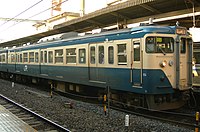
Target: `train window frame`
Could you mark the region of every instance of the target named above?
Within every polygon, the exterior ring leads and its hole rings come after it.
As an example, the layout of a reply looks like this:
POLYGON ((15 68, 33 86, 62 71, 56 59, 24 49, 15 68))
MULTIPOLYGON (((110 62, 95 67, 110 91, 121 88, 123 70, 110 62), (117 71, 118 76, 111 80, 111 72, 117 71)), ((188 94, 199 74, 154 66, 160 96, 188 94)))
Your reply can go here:
POLYGON ((23 63, 28 63, 28 52, 23 52, 23 63), (25 55, 26 55, 26 56, 25 57, 25 55))
POLYGON ((118 65, 127 65, 127 44, 125 43, 121 44, 117 44, 117 59, 118 57, 117 61, 118 59, 118 65), (125 48, 122 47, 122 50, 121 47, 121 46, 125 46, 125 48))
POLYGON ((29 52, 29 63, 34 63, 35 62, 34 57, 35 59, 34 54, 35 56, 34 52, 29 52))
POLYGON ((105 46, 101 45, 99 46, 98 47, 98 60, 99 64, 104 64, 105 62, 104 63, 105 58, 104 53, 105 55, 104 51, 105 53, 104 48, 104 47, 105 46))
POLYGON ((20 55, 19 62, 22 63, 23 63, 23 54, 21 52, 20 54, 19 57, 20 55))
POLYGON ((180 48, 180 52, 181 54, 185 54, 186 52, 186 47, 187 39, 185 38, 181 38, 180 48))
POLYGON ((6 54, 2 54, 2 63, 5 63, 6 61, 6 54))
POLYGON ((16 62, 19 63, 19 53, 17 51, 16 56, 16 62))
POLYGON ((76 64, 76 59, 77 53, 76 52, 76 48, 67 48, 66 51, 66 64, 76 64))
POLYGON ((15 63, 16 61, 15 53, 12 53, 10 54, 11 56, 10 62, 12 63, 15 63))
POLYGON ((54 63, 53 60, 54 56, 53 55, 53 51, 48 51, 48 62, 49 64, 53 64, 54 63))
POLYGON ((137 42, 133 42, 133 51, 134 49, 133 54, 134 54, 133 61, 140 61, 140 55, 141 55, 140 51, 141 45, 140 46, 140 41, 135 41, 137 42))
POLYGON ((0 63, 2 63, 2 54, 0 54, 0 63))
POLYGON ((86 64, 86 49, 85 48, 81 48, 80 50, 79 48, 79 64, 86 64), (81 52, 82 51, 84 52, 81 52))
POLYGON ((114 46, 109 46, 108 49, 108 64, 114 64, 114 46), (109 49, 112 48, 112 50, 109 49))
POLYGON ((96 62, 96 51, 95 53, 96 47, 95 46, 91 46, 90 49, 90 62, 91 64, 95 64, 96 62), (93 49, 95 50, 92 50, 93 49))
POLYGON ((48 52, 46 50, 42 53, 44 54, 44 59, 43 57, 44 60, 45 65, 46 64, 48 60, 47 61, 48 53, 47 55, 48 52))
POLYGON ((34 56, 35 54, 35 63, 39 63, 39 53, 37 52, 35 52, 34 56))
POLYGON ((40 63, 43 63, 44 58, 43 55, 43 51, 40 51, 40 63))
POLYGON ((55 57, 54 55, 55 60, 55 64, 63 64, 63 63, 63 52, 64 54, 63 49, 56 49, 54 52, 55 57), (61 52, 60 52, 58 51, 63 51, 61 52), (61 53, 62 53, 61 55, 60 53, 61 53))
POLYGON ((163 53, 164 55, 167 54, 174 53, 174 46, 175 41, 173 37, 157 36, 148 36, 147 38, 146 36, 145 43, 145 49, 146 53, 163 53), (171 40, 168 42, 162 42, 165 41, 165 39, 166 39, 168 38, 171 40), (150 40, 147 40, 148 39, 150 40))

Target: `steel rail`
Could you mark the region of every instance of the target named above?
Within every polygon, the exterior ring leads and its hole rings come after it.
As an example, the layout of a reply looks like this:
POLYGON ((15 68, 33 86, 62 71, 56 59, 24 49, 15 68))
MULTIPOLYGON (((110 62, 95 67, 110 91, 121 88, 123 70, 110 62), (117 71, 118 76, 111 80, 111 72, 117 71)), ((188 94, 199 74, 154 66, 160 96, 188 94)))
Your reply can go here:
POLYGON ((49 123, 55 127, 56 129, 67 132, 71 132, 69 129, 65 128, 62 126, 44 117, 34 112, 29 109, 28 109, 25 107, 21 105, 6 97, 1 94, 0 93, 0 97, 12 103, 17 106, 30 113, 43 120, 44 121, 48 122, 49 123))

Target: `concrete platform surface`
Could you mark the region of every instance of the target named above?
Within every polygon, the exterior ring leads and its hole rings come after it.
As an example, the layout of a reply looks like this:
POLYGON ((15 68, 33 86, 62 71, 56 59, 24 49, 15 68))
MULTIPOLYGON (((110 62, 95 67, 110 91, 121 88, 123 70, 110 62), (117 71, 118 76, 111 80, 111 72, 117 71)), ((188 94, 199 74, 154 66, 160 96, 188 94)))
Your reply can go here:
POLYGON ((34 129, 22 120, 15 115, 9 111, 4 107, 1 104, 0 106, 0 132, 36 132, 38 131, 34 129))

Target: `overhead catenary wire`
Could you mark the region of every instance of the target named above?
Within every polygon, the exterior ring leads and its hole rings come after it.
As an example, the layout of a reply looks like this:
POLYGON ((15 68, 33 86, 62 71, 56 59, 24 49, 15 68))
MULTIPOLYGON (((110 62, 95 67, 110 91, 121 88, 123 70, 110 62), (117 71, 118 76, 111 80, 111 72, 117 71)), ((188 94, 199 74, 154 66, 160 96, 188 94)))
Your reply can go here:
POLYGON ((7 23, 13 20, 17 17, 23 14, 29 10, 43 1, 44 0, 41 0, 37 2, 31 6, 26 9, 15 16, 11 18, 7 21, 0 25, 0 27, 1 27, 7 23))
POLYGON ((36 13, 36 14, 29 17, 14 24, 10 26, 4 30, 1 32, 3 32, 18 24, 30 19, 31 18, 32 18, 41 14, 59 5, 60 4, 61 4, 68 1, 69 0, 66 0, 62 2, 50 7, 51 8, 48 8, 38 13, 36 13))

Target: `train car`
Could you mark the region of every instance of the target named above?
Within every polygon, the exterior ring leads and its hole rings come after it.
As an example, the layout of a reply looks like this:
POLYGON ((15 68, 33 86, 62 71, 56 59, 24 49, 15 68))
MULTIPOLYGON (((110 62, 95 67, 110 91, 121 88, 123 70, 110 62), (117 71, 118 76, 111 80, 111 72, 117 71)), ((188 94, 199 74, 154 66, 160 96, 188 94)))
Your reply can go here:
POLYGON ((161 26, 150 25, 146 26, 140 26, 128 29, 122 29, 114 31, 109 31, 96 34, 81 36, 72 36, 49 42, 42 42, 35 44, 9 49, 0 50, 0 60, 1 64, 0 70, 3 77, 14 74, 17 80, 26 80, 28 77, 33 82, 37 82, 42 79, 46 79, 55 86, 55 89, 62 92, 74 91, 75 92, 84 92, 85 87, 90 88, 88 92, 89 92, 96 88, 99 88, 99 94, 108 87, 110 90, 110 97, 113 102, 115 101, 122 102, 126 104, 151 109, 162 110, 179 108, 185 104, 189 97, 189 91, 192 86, 192 54, 193 44, 190 36, 185 28, 177 26, 161 26))

